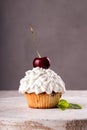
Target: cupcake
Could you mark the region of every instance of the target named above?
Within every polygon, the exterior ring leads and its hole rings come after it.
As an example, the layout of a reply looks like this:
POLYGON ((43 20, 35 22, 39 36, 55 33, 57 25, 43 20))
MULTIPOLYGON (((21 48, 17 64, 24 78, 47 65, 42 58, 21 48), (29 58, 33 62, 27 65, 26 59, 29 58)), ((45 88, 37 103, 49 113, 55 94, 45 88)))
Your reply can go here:
POLYGON ((33 63, 34 68, 31 70, 27 70, 29 71, 25 72, 25 76, 24 78, 20 80, 19 92, 25 95, 27 102, 29 107, 34 108, 52 108, 56 107, 56 106, 60 99, 62 95, 65 91, 65 85, 63 81, 60 76, 56 74, 53 70, 50 69, 48 64, 45 63, 48 63, 44 61, 43 59, 48 60, 45 56, 44 58, 39 58, 38 63, 36 58, 33 63), (41 61, 39 60, 41 59, 43 60, 41 61))
POLYGON ((34 30, 32 27, 30 29, 32 33, 32 35, 34 46, 36 50, 36 52, 38 56, 38 57, 33 60, 33 67, 35 67, 31 70, 27 70, 29 71, 25 72, 25 76, 24 78, 20 80, 19 92, 25 95, 27 102, 29 107, 34 108, 51 108, 56 107, 56 106, 60 99, 62 95, 65 91, 65 85, 63 81, 60 76, 55 73, 54 71, 49 68, 50 66, 50 62, 49 58, 45 57, 41 57, 41 56, 38 51, 36 46, 34 30))

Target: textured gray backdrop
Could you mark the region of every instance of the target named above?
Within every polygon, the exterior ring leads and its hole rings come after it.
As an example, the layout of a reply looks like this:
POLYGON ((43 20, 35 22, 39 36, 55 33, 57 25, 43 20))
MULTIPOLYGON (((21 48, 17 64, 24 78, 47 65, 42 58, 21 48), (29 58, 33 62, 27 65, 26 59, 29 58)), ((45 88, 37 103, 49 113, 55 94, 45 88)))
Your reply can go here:
POLYGON ((36 55, 32 42, 32 37, 29 28, 32 25, 35 30, 36 34, 36 39, 39 50, 42 56, 47 56, 50 58, 51 62, 51 69, 52 69, 62 77, 66 84, 66 89, 87 89, 87 1, 85 0, 0 0, 0 89, 18 89, 19 85, 19 82, 22 77, 24 77, 24 73, 29 69, 32 69, 32 62, 34 58, 36 55))

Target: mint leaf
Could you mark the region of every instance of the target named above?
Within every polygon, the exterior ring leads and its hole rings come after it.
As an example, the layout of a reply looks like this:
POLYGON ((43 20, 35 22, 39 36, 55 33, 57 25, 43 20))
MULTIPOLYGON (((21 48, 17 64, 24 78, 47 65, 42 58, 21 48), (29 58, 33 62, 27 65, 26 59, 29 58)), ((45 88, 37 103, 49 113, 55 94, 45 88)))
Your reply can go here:
POLYGON ((68 103, 68 101, 64 99, 61 99, 57 105, 58 108, 62 110, 69 109, 82 109, 82 106, 78 104, 68 103))
POLYGON ((82 109, 82 106, 78 104, 75 104, 69 103, 69 108, 74 109, 82 109))
POLYGON ((68 100, 62 99, 61 99, 57 105, 57 107, 63 110, 67 109, 67 107, 68 109, 70 105, 69 104, 67 101, 68 100))

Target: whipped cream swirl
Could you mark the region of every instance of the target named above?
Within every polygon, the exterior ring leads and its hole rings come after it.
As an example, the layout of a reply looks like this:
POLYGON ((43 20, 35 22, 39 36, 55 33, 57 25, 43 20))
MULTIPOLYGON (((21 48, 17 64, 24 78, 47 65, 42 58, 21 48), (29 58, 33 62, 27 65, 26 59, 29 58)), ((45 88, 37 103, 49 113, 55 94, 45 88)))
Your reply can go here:
POLYGON ((55 92, 60 92, 64 93, 65 91, 65 85, 63 81, 60 76, 56 74, 53 70, 49 69, 45 69, 38 67, 34 68, 33 69, 26 72, 25 71, 25 76, 24 78, 20 80, 19 92, 22 93, 26 93, 24 92, 31 93, 35 93, 37 94, 45 92, 48 94, 50 94, 54 91, 55 92))

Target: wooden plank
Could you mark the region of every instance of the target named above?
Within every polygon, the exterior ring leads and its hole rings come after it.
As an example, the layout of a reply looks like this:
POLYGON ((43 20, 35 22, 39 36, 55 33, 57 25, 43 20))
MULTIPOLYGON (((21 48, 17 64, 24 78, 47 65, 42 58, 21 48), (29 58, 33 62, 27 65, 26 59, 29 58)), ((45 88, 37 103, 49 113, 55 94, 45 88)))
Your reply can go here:
POLYGON ((67 91, 66 94, 64 94, 62 98, 66 99, 70 102, 74 103, 78 103, 82 105, 83 109, 79 110, 68 110, 70 109, 63 111, 61 110, 56 108, 54 109, 36 109, 28 108, 26 101, 24 96, 17 93, 19 92, 15 91, 0 91, 0 130, 87 130, 87 91, 67 91))

